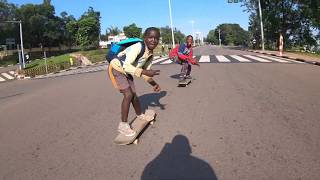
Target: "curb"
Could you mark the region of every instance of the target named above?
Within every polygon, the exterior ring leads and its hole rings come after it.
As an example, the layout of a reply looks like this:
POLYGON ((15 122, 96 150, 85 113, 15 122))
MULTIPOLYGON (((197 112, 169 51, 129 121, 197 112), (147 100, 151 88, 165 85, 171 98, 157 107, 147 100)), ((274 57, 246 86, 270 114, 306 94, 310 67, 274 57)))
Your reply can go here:
POLYGON ((245 51, 252 52, 262 54, 266 54, 268 55, 280 57, 289 59, 297 61, 306 63, 314 65, 320 66, 320 62, 315 61, 311 61, 299 58, 292 57, 288 56, 281 56, 277 54, 264 52, 251 50, 247 50, 245 51))
POLYGON ((21 75, 15 75, 18 80, 31 79, 43 78, 44 76, 56 74, 72 70, 81 69, 85 67, 96 66, 96 65, 107 64, 105 61, 101 61, 103 62, 98 62, 91 65, 82 66, 72 67, 71 67, 68 69, 61 70, 56 72, 50 73, 43 75, 38 75, 33 77, 21 75))

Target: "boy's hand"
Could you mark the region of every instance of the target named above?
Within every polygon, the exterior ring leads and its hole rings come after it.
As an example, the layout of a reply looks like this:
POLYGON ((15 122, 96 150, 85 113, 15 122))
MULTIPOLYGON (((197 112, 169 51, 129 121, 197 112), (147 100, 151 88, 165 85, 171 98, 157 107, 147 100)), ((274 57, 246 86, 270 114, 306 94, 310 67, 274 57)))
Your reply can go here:
POLYGON ((191 64, 196 65, 200 67, 200 64, 194 59, 190 59, 189 61, 191 64))
POLYGON ((159 92, 161 89, 159 85, 158 84, 154 86, 153 89, 155 92, 159 92))
POLYGON ((142 73, 143 74, 147 76, 152 77, 156 75, 159 75, 160 74, 160 70, 143 70, 142 73))

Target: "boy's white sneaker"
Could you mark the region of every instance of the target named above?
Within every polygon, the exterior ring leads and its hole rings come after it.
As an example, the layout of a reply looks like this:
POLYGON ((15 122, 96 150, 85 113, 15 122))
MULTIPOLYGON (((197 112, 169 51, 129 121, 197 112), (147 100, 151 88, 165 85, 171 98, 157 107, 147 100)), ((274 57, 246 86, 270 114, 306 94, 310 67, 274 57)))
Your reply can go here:
POLYGON ((124 122, 120 122, 118 127, 118 131, 122 134, 126 136, 134 136, 136 133, 130 126, 128 123, 124 122))

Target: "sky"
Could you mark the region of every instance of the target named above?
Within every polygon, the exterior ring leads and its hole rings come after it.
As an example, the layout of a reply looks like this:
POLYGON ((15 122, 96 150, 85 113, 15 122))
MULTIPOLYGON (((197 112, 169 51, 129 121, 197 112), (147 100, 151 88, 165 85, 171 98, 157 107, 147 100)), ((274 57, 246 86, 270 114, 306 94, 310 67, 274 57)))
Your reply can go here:
MULTIPOLYGON (((143 32, 149 26, 161 27, 170 26, 169 5, 169 0, 52 0, 51 2, 55 9, 56 15, 60 17, 60 13, 64 11, 78 19, 91 6, 96 11, 100 11, 101 15, 101 33, 105 34, 106 29, 112 26, 117 27, 121 29, 125 26, 135 23, 139 27, 143 28, 143 32)), ((172 17, 173 25, 176 28, 186 35, 191 34, 194 32, 200 32, 205 38, 209 31, 215 29, 217 25, 224 23, 236 23, 246 30, 248 29, 249 14, 243 11, 246 7, 241 7, 240 3, 236 4, 227 3, 227 0, 171 0, 172 17), (194 21, 192 29, 192 21, 194 21)), ((9 3, 13 3, 19 5, 30 3, 34 4, 38 4, 42 3, 42 0, 8 0, 9 3)))

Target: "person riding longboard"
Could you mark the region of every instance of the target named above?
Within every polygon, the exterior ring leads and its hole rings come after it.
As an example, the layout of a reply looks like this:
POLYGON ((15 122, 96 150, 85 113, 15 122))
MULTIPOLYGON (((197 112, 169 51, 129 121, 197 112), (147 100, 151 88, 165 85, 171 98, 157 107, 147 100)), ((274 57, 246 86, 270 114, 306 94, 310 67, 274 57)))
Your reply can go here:
POLYGON ((161 89, 158 83, 153 80, 152 77, 160 74, 160 70, 152 70, 151 68, 153 57, 153 51, 158 45, 160 36, 160 32, 158 28, 150 27, 145 30, 144 35, 143 41, 134 43, 115 55, 111 56, 108 71, 109 76, 114 87, 120 91, 123 95, 123 98, 121 106, 121 122, 119 123, 118 130, 120 133, 126 136, 135 136, 136 132, 132 128, 128 122, 128 115, 131 102, 136 114, 140 119, 148 120, 154 117, 149 117, 141 112, 141 107, 139 99, 136 92, 134 81, 133 77, 142 77, 152 86, 155 92, 159 92, 161 89))
POLYGON ((181 44, 170 51, 169 58, 174 59, 174 61, 182 66, 181 69, 179 78, 179 82, 182 82, 186 80, 190 80, 192 79, 191 74, 192 65, 199 65, 195 59, 193 57, 193 51, 192 46, 193 40, 193 36, 189 35, 186 38, 186 42, 182 44, 181 44))

